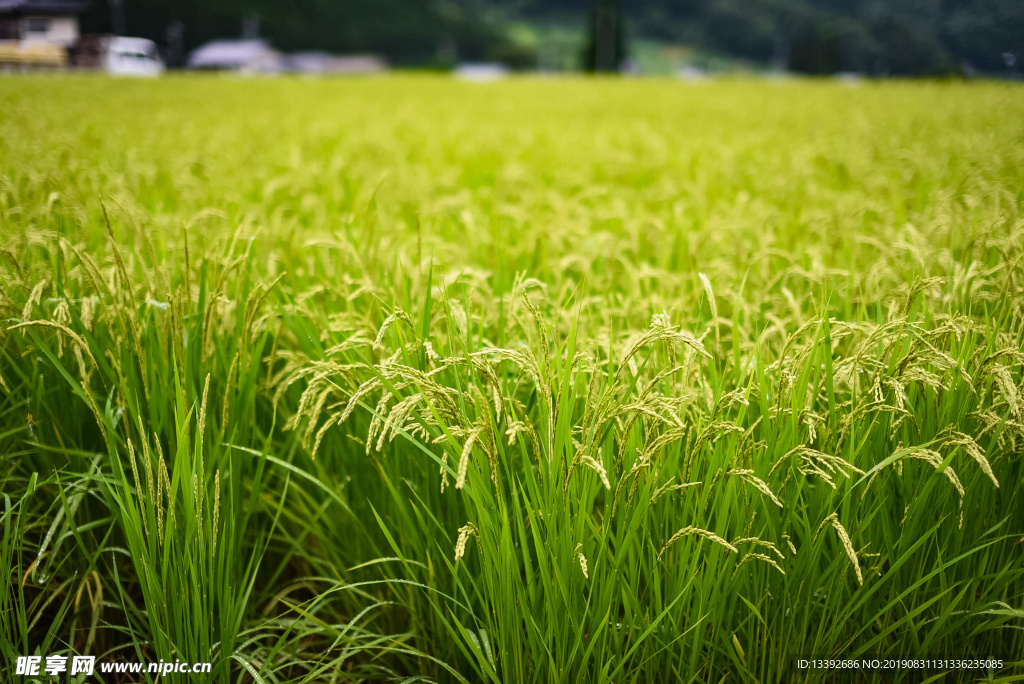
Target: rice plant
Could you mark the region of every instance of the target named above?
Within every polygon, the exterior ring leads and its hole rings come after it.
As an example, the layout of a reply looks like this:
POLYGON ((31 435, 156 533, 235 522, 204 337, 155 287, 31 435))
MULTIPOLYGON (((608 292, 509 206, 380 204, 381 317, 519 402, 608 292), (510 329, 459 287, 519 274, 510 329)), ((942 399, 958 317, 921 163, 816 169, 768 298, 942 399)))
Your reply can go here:
POLYGON ((210 673, 163 675, 164 681, 251 682, 406 681, 475 682, 835 681, 837 673, 797 668, 797 659, 1000 659, 1001 668, 860 671, 862 681, 1016 681, 1024 669, 1024 216, 1024 91, 1006 84, 890 83, 851 87, 830 83, 515 80, 486 86, 398 75, 376 80, 243 80, 173 77, 152 84, 66 77, 0 80, 0 530, 0 672, 13 679, 18 655, 87 654, 112 662, 211 662, 210 673))

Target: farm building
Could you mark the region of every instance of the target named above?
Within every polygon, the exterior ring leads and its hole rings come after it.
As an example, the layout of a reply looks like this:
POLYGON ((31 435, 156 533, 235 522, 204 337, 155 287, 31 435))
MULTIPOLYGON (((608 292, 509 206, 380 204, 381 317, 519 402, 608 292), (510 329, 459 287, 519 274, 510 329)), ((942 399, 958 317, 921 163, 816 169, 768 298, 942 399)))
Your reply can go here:
POLYGON ((11 40, 48 43, 70 48, 77 41, 79 34, 78 16, 88 8, 87 3, 77 0, 0 0, 0 40, 11 40))
POLYGON ((0 0, 0 65, 33 66, 63 66, 67 64, 69 50, 73 48, 79 36, 78 16, 88 8, 87 3, 79 0, 0 0))

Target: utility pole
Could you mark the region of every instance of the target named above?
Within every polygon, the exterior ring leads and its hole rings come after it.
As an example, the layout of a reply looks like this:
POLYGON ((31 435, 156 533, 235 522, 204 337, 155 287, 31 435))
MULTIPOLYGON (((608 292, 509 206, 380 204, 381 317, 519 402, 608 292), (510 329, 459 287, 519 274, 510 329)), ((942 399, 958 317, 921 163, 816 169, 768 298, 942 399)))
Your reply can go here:
POLYGON ((243 24, 242 37, 245 39, 258 39, 260 36, 260 16, 257 12, 249 15, 243 19, 243 24))
POLYGON ((773 53, 771 63, 771 71, 778 73, 783 73, 789 71, 790 49, 790 40, 780 34, 773 39, 773 53))
POLYGON ((125 21, 124 0, 110 0, 112 34, 122 36, 126 31, 125 21))
POLYGON ((166 33, 166 37, 168 48, 168 66, 172 68, 180 66, 184 63, 183 48, 183 44, 184 24, 180 21, 176 21, 167 26, 166 33))
POLYGON ((626 36, 626 28, 620 0, 593 0, 587 41, 583 54, 583 69, 592 72, 614 72, 619 70, 627 55, 626 36))
POLYGON ((609 3, 602 3, 597 4, 595 27, 595 71, 608 71, 613 70, 615 57, 615 30, 616 18, 613 7, 609 7, 609 3))

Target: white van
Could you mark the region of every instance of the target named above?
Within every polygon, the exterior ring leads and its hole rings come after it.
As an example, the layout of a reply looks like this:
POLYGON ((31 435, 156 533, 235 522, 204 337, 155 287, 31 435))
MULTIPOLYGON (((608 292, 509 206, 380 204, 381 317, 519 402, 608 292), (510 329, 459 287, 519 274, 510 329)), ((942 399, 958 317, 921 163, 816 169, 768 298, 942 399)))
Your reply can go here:
POLYGON ((103 68, 112 75, 155 77, 161 75, 165 68, 156 45, 153 41, 142 38, 114 36, 110 38, 106 48, 103 68))

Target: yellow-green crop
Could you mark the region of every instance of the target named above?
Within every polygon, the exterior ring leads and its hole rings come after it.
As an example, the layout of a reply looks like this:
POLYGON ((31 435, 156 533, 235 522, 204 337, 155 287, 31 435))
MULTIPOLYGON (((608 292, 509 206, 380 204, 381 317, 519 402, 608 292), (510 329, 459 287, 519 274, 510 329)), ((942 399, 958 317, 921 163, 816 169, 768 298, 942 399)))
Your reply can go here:
MULTIPOLYGON (((434 77, 397 76, 366 81, 172 77, 152 82, 59 77, 0 79, 0 527, 0 673, 20 655, 87 654, 110 660, 214 662, 206 677, 173 675, 165 681, 322 682, 374 679, 492 682, 831 681, 830 673, 796 670, 797 658, 1002 658, 1001 668, 951 672, 952 680, 1020 674, 1024 630, 1024 89, 1006 84, 652 81, 541 79, 474 85, 434 77)), ((858 673, 864 680, 917 681, 941 669, 858 673)))

